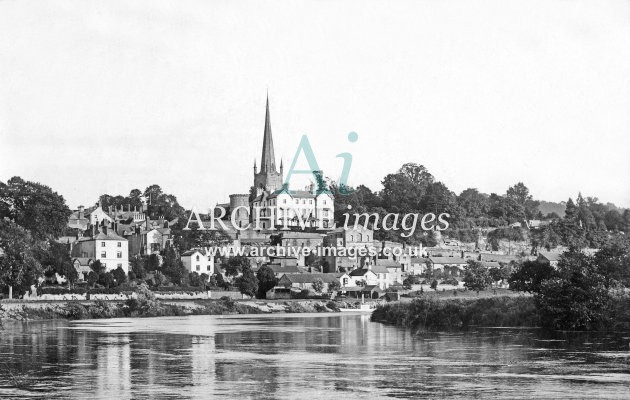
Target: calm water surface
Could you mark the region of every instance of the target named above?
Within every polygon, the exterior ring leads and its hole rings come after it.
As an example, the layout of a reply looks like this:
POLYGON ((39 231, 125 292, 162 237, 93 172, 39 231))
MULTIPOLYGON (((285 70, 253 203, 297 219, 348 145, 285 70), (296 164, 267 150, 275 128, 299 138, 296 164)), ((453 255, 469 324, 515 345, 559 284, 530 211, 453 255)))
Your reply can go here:
POLYGON ((247 316, 199 316, 168 318, 98 320, 74 322, 56 321, 21 324, 4 324, 0 341, 0 398, 175 398, 179 399, 221 397, 232 398, 301 398, 308 399, 409 397, 544 398, 630 398, 630 334, 591 335, 570 333, 544 334, 536 330, 484 328, 464 333, 419 333, 371 322, 366 315, 312 314, 247 316))

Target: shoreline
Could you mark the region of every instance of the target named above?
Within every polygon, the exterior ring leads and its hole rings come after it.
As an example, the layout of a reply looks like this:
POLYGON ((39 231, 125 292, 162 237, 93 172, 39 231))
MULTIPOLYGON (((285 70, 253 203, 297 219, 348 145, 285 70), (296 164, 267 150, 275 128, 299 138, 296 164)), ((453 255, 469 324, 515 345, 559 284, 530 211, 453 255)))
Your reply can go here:
POLYGON ((351 307, 352 303, 327 300, 273 300, 257 299, 235 300, 226 298, 207 300, 176 300, 134 299, 126 301, 107 301, 103 300, 87 301, 78 300, 60 301, 54 303, 46 302, 22 302, 0 303, 0 323, 7 321, 29 321, 61 319, 66 320, 75 320, 117 318, 138 318, 172 316, 205 315, 252 315, 282 313, 337 313, 340 308, 351 307))

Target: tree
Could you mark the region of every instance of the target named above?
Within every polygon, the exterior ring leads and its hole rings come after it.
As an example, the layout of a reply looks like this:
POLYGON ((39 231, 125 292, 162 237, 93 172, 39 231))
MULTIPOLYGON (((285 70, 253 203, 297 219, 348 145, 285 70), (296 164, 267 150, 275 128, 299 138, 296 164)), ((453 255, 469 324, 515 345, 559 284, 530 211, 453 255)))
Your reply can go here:
POLYGON ((416 285, 421 283, 420 277, 417 275, 408 275, 403 281, 403 287, 409 290, 412 288, 412 285, 416 285))
POLYGON ((242 272, 245 267, 251 267, 250 262, 248 258, 244 256, 231 256, 221 265, 224 270, 226 275, 231 276, 235 276, 242 272))
POLYGON ((598 271, 604 278, 604 284, 607 289, 613 287, 619 283, 627 287, 630 286, 630 239, 623 236, 602 247, 594 256, 593 262, 597 265, 598 271))
POLYGON ((116 285, 116 281, 113 274, 110 272, 104 272, 106 273, 99 274, 98 281, 99 284, 106 288, 110 288, 115 286, 116 285))
POLYGON ((147 261, 141 256, 136 256, 131 259, 130 264, 130 274, 129 278, 131 281, 131 273, 134 273, 135 278, 142 279, 146 278, 146 272, 145 265, 147 261))
POLYGON ((328 291, 331 292, 338 291, 341 287, 341 285, 339 281, 337 280, 333 280, 335 281, 330 282, 328 286, 328 291))
POLYGON ((160 259, 158 255, 156 254, 150 254, 149 256, 145 258, 145 270, 148 272, 159 270, 160 266, 160 259))
POLYGON ((241 293, 250 297, 254 297, 258 289, 258 283, 256 277, 253 272, 249 265, 242 266, 242 275, 236 279, 236 285, 241 293))
POLYGON ((264 265, 257 271, 256 275, 258 282, 258 293, 257 297, 262 299, 266 299, 266 292, 273 288, 277 285, 278 281, 272 269, 268 266, 264 265))
POLYGON ((72 263, 70 256, 70 251, 69 246, 57 242, 53 240, 49 240, 39 256, 42 267, 45 271, 50 271, 54 276, 54 273, 64 276, 71 286, 78 278, 78 274, 72 263))
POLYGON ((95 271, 91 271, 88 273, 87 280, 88 284, 93 288, 98 281, 99 279, 99 275, 95 271))
POLYGON ((163 273, 159 271, 155 271, 153 274, 153 282, 155 287, 166 286, 169 282, 168 277, 166 277, 163 273))
POLYGON ((555 277, 555 269, 548 263, 542 262, 535 260, 531 261, 527 260, 520 264, 514 271, 508 279, 510 289, 513 290, 534 293, 540 292, 541 283, 555 277))
POLYGON ((189 274, 180 258, 175 251, 172 246, 167 245, 166 249, 164 251, 163 262, 161 270, 170 280, 172 282, 176 284, 181 284, 189 274))
POLYGON ((458 197, 458 201, 463 211, 465 216, 471 218, 477 218, 482 217, 486 213, 487 207, 487 197, 480 193, 477 189, 470 188, 463 191, 458 197))
POLYGON ((106 267, 99 261, 101 260, 96 260, 90 265, 90 269, 98 275, 104 274, 106 271, 106 267))
POLYGON ((21 294, 27 291, 37 280, 42 274, 42 268, 35 254, 40 248, 40 243, 34 240, 29 231, 22 227, 10 221, 0 218, 0 248, 2 251, 0 254, 0 284, 9 288, 9 293, 12 293, 14 288, 17 293, 21 294))
POLYGON ((206 281, 195 271, 189 273, 189 280, 190 286, 196 286, 194 287, 204 286, 206 281))
POLYGON ((227 289, 229 288, 229 284, 225 281, 223 276, 221 273, 217 272, 211 277, 211 280, 214 279, 216 287, 227 289))
POLYGON ((72 263, 72 262, 68 260, 63 263, 61 269, 61 275, 65 277, 68 283, 69 288, 70 287, 78 281, 79 275, 76 269, 72 263))
POLYGON ((463 277, 464 285, 468 290, 472 290, 477 292, 477 295, 481 291, 486 289, 492 281, 492 279, 488 271, 480 262, 472 260, 468 260, 468 264, 465 268, 464 279, 463 277))
POLYGON ((312 288, 315 292, 320 293, 321 293, 324 287, 324 282, 320 279, 315 279, 312 284, 312 288))
POLYGON ((538 292, 535 296, 535 303, 541 318, 542 325, 546 328, 568 330, 593 330, 606 327, 613 319, 610 303, 611 298, 606 285, 606 281, 593 257, 587 255, 574 247, 563 254, 558 264, 558 270, 556 275, 550 279, 543 281, 538 292))
POLYGON ((51 238, 56 238, 62 235, 67 226, 68 218, 71 212, 67 206, 63 197, 47 186, 37 183, 26 181, 18 177, 13 177, 5 184, 0 181, 0 219, 8 218, 31 232, 33 239, 40 240, 51 238))
POLYGON ((112 272, 113 277, 118 285, 120 285, 126 282, 127 276, 123 268, 119 266, 113 271, 112 272))

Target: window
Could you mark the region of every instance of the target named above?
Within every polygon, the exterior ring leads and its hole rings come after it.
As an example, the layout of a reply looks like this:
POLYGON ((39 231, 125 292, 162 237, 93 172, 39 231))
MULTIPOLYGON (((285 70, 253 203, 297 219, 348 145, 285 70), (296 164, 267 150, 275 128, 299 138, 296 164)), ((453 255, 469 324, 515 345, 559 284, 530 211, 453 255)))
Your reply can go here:
POLYGON ((196 255, 196 261, 200 261, 200 256, 198 255, 196 255))
POLYGON ((198 264, 196 267, 196 271, 200 271, 200 267, 198 264))
POLYGON ((107 258, 106 256, 106 252, 104 251, 102 251, 101 254, 101 258, 107 258))
POLYGON ((283 199, 283 204, 286 204, 286 199, 283 199))
POLYGON ((101 247, 105 247, 106 243, 104 241, 102 242, 101 243, 101 247))
POLYGON ((119 251, 117 253, 117 258, 122 258, 122 253, 123 252, 119 251))
POLYGON ((117 244, 117 248, 118 246, 119 248, 122 247, 122 242, 118 242, 117 244))
POLYGON ((311 200, 309 200, 309 204, 313 204, 313 201, 311 200))

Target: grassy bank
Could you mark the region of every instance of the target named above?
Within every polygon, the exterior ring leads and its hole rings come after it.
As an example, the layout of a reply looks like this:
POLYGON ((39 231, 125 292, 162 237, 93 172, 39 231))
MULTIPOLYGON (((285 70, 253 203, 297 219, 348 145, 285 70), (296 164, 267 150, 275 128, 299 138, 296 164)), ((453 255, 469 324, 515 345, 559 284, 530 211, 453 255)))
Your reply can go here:
POLYGON ((248 301, 242 302, 227 298, 216 300, 192 301, 182 304, 176 304, 151 298, 140 298, 138 299, 131 299, 124 302, 113 302, 100 300, 92 302, 69 302, 60 304, 40 305, 30 305, 26 304, 9 307, 0 305, 0 320, 23 320, 64 319, 75 320, 132 317, 150 317, 173 316, 202 315, 262 314, 263 313, 291 313, 330 312, 337 311, 338 307, 335 303, 309 300, 270 304, 264 301, 248 301))
POLYGON ((372 315, 372 321, 386 323, 414 329, 444 330, 465 329, 472 326, 514 327, 512 326, 533 327, 539 325, 539 318, 532 297, 493 297, 495 298, 469 299, 444 299, 426 298, 416 299, 407 303, 390 303, 378 307, 372 315))

